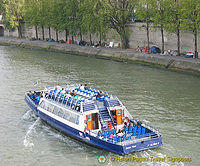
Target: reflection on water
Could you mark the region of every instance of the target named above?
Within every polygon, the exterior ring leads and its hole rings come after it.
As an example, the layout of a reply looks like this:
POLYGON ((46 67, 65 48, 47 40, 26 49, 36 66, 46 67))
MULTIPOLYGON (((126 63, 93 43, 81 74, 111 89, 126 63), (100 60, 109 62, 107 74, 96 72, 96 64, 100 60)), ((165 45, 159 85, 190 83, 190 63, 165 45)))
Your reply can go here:
MULTIPOLYGON (((158 128, 162 132, 163 138, 163 146, 159 148, 135 153, 127 156, 144 157, 144 158, 153 157, 192 157, 192 163, 180 162, 173 165, 200 165, 198 160, 200 152, 198 147, 200 140, 199 120, 200 116, 199 112, 200 108, 200 75, 186 74, 182 72, 176 72, 132 63, 127 63, 91 57, 57 53, 0 46, 0 106, 0 130, 1 134, 0 141, 1 150, 0 157, 0 165, 40 165, 54 165, 58 163, 61 165, 98 165, 97 156, 104 154, 107 158, 118 155, 109 152, 91 147, 63 135, 50 127, 39 118, 35 117, 23 100, 25 91, 36 88, 32 85, 37 79, 39 83, 37 88, 43 88, 47 85, 67 83, 71 82, 86 83, 99 89, 110 92, 117 95, 127 107, 130 112, 133 116, 145 121, 158 128)), ((142 165, 138 162, 119 162, 107 161, 106 165, 142 165)), ((172 165, 172 162, 144 162, 142 164, 147 165, 172 165)))

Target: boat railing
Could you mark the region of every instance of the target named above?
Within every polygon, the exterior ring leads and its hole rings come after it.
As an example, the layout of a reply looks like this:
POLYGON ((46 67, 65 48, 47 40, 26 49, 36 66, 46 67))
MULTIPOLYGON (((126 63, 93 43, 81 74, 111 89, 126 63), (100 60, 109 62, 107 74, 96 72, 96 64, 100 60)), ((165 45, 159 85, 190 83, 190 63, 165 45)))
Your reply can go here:
POLYGON ((132 144, 144 141, 151 139, 155 139, 152 137, 143 137, 141 138, 133 139, 125 141, 118 142, 117 144, 118 144, 123 146, 132 144))
POLYGON ((78 86, 79 88, 80 84, 78 83, 67 83, 63 84, 59 85, 60 84, 55 85, 51 85, 44 87, 48 90, 54 87, 58 86, 68 88, 66 87, 71 87, 76 86, 74 87, 78 86))
POLYGON ((97 132, 95 132, 87 128, 86 124, 85 126, 85 130, 87 130, 84 132, 92 136, 97 137, 98 136, 97 132))
MULTIPOLYGON (((154 132, 160 137, 161 137, 161 132, 156 128, 148 124, 143 121, 139 121, 141 122, 141 126, 142 126, 154 132)), ((134 121, 132 122, 137 123, 137 120, 133 118, 129 121, 134 121)))

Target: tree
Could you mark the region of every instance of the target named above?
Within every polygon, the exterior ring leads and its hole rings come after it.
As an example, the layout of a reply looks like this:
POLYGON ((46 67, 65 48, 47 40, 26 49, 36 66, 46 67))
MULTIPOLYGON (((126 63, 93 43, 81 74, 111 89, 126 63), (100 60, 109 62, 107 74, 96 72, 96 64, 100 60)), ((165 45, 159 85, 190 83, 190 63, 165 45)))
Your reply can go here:
POLYGON ((90 35, 90 42, 92 42, 91 38, 91 34, 99 34, 99 41, 101 44, 101 40, 102 36, 105 36, 105 34, 107 31, 107 25, 105 24, 103 24, 102 15, 100 15, 100 11, 102 7, 100 1, 98 0, 83 0, 83 1, 80 6, 80 10, 81 16, 79 16, 81 19, 81 27, 82 33, 84 33, 88 32, 90 35))
POLYGON ((4 5, 3 1, 0 1, 0 14, 2 14, 4 10, 4 5))
POLYGON ((112 0, 102 0, 102 8, 99 12, 103 19, 104 23, 104 24, 113 29, 118 33, 121 39, 123 49, 129 48, 129 34, 130 30, 129 28, 129 24, 132 19, 132 15, 134 12, 135 7, 137 2, 136 0, 116 0, 118 1, 112 0))
POLYGON ((180 56, 180 37, 181 21, 181 7, 180 2, 181 0, 180 1, 176 0, 166 0, 166 14, 168 17, 166 19, 168 23, 166 24, 165 25, 165 30, 172 33, 175 33, 177 37, 177 55, 180 56))
POLYGON ((10 30, 12 30, 16 28, 18 29, 18 37, 21 38, 22 38, 22 25, 24 22, 23 10, 24 4, 24 0, 3 0, 4 4, 4 18, 3 20, 6 27, 7 28, 10 30))
POLYGON ((198 33, 200 29, 200 0, 183 0, 181 3, 182 9, 181 7, 182 24, 182 29, 186 31, 192 31, 194 36, 194 47, 195 57, 197 57, 198 53, 198 33))
POLYGON ((151 18, 152 20, 151 16, 152 18, 152 0, 140 0, 140 2, 138 4, 136 14, 138 19, 139 19, 146 23, 147 40, 147 47, 150 48, 150 39, 149 35, 150 23, 152 22, 151 18))
POLYGON ((160 29, 161 33, 162 48, 162 52, 164 52, 165 41, 164 40, 164 30, 165 26, 167 23, 166 19, 168 16, 166 10, 166 1, 164 0, 152 0, 152 15, 153 13, 152 18, 152 22, 154 26, 154 28, 158 29, 156 28, 158 27, 160 29))
POLYGON ((37 0, 25 0, 24 14, 24 18, 27 26, 30 27, 35 26, 35 34, 37 40, 38 38, 38 30, 39 18, 40 20, 39 16, 38 7, 39 3, 38 5, 37 0))

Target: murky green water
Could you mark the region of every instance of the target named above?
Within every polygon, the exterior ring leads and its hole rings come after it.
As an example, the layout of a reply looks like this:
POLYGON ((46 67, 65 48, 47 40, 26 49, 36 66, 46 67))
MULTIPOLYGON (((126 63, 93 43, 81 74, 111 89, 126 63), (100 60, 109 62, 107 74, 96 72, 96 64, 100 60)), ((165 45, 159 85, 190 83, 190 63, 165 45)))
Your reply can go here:
POLYGON ((104 165, 200 165, 199 157, 200 149, 200 76, 139 65, 83 56, 78 56, 10 47, 0 46, 0 131, 0 165, 6 166, 9 165, 26 165, 30 166, 41 165, 49 166, 60 165, 100 165, 97 160, 97 156, 103 154, 108 158, 119 156, 112 153, 87 146, 61 134, 44 123, 40 119, 36 117, 23 100, 25 91, 34 88, 33 84, 37 79, 39 83, 37 88, 42 88, 46 85, 59 84, 71 82, 86 83, 97 88, 116 94, 123 102, 134 117, 138 117, 156 127, 162 132, 163 138, 163 146, 159 148, 135 153, 125 157, 151 158, 149 157, 191 157, 192 162, 157 162, 145 161, 142 163, 135 161, 112 162, 108 160, 104 165))

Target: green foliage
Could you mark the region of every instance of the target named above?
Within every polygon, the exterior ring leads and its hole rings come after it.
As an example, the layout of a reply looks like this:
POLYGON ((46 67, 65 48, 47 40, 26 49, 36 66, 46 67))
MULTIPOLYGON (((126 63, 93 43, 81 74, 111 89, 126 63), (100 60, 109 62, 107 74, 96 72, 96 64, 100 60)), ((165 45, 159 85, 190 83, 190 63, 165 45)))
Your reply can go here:
POLYGON ((190 31, 194 31, 194 29, 195 29, 199 30, 200 28, 200 0, 182 0, 181 3, 181 11, 182 25, 182 29, 188 31, 188 30, 190 31))
POLYGON ((4 9, 4 5, 3 1, 0 1, 0 13, 3 13, 4 9))
POLYGON ((25 21, 28 26, 44 27, 48 28, 50 27, 58 31, 68 30, 70 34, 74 36, 78 35, 82 36, 84 34, 95 34, 100 36, 100 38, 105 37, 111 28, 119 35, 122 43, 122 48, 129 48, 129 41, 130 31, 129 26, 134 12, 136 15, 137 19, 141 20, 146 23, 148 43, 149 43, 149 25, 152 24, 156 27, 161 28, 163 45, 164 43, 163 30, 177 35, 179 48, 180 46, 180 30, 188 31, 192 31, 196 37, 200 27, 200 0, 116 0, 45 0, 0 0, 0 12, 3 12, 5 26, 11 30, 16 28, 20 31, 21 24, 25 21))
POLYGON ((23 11, 24 4, 24 0, 3 0, 4 6, 4 11, 3 15, 4 17, 4 22, 6 26, 6 28, 10 29, 11 30, 12 30, 17 27, 18 28, 20 28, 21 24, 22 23, 24 22, 23 11))
POLYGON ((107 31, 107 26, 108 25, 104 24, 102 17, 103 18, 100 11, 102 7, 102 2, 101 4, 99 0, 83 0, 81 4, 80 5, 81 21, 81 28, 83 33, 89 32, 87 33, 94 34, 94 33, 98 34, 98 33, 104 36, 106 31, 107 31))
POLYGON ((197 46, 198 48, 197 42, 198 44, 198 38, 197 36, 200 29, 200 0, 182 0, 181 3, 181 15, 182 29, 187 32, 188 31, 192 31, 194 35, 194 51, 196 55, 198 50, 197 46))
POLYGON ((111 0, 102 0, 101 3, 102 7, 99 13, 102 17, 104 24, 106 24, 111 28, 115 30, 120 36, 122 43, 122 48, 129 48, 129 24, 132 18, 132 13, 133 15, 134 11, 137 1, 135 0, 117 0, 119 1, 111 0))

